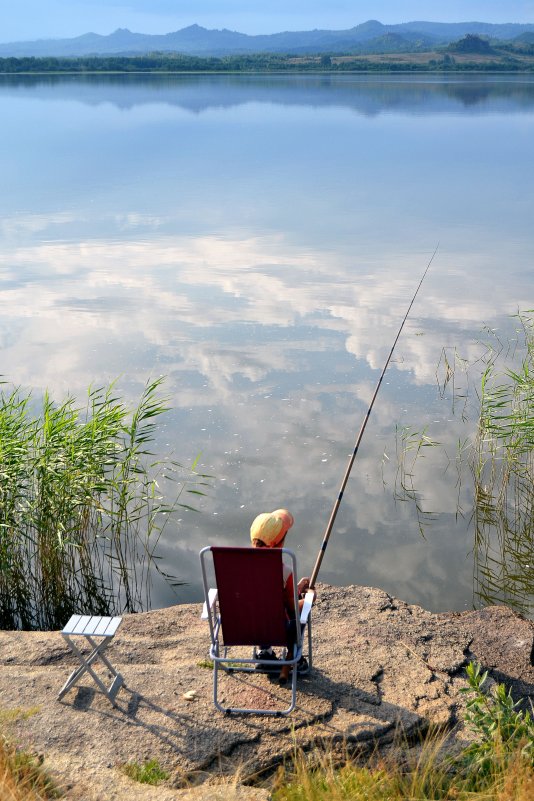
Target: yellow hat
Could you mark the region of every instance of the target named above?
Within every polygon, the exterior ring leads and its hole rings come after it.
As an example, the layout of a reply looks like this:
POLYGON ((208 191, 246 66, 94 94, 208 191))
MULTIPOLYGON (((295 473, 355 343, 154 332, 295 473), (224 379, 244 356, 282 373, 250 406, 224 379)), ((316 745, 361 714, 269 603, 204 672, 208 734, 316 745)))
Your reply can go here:
POLYGON ((261 540, 267 547, 274 547, 281 542, 287 532, 294 522, 293 517, 289 511, 285 509, 279 509, 270 513, 262 513, 256 517, 251 526, 250 532, 251 542, 255 539, 261 540))

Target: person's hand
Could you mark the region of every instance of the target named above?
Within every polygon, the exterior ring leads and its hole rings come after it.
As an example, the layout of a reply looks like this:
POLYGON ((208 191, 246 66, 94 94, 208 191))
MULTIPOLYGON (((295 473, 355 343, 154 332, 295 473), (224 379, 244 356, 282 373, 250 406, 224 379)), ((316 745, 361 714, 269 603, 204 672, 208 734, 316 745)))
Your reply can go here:
POLYGON ((310 578, 308 577, 304 577, 298 582, 298 586, 297 588, 299 597, 302 596, 308 591, 310 583, 310 578))

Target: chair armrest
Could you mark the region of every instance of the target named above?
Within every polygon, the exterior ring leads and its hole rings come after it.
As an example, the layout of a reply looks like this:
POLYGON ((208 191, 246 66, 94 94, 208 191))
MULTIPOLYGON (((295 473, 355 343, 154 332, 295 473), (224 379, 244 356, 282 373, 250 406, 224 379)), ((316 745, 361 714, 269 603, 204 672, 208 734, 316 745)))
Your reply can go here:
POLYGON ((300 624, 306 624, 314 601, 315 597, 314 591, 310 590, 306 592, 303 606, 302 607, 300 618, 300 624))
MULTIPOLYGON (((213 607, 217 599, 218 591, 214 587, 209 589, 208 597, 209 609, 213 609, 213 607)), ((208 619, 209 615, 208 608, 208 604, 204 601, 201 619, 208 619)))

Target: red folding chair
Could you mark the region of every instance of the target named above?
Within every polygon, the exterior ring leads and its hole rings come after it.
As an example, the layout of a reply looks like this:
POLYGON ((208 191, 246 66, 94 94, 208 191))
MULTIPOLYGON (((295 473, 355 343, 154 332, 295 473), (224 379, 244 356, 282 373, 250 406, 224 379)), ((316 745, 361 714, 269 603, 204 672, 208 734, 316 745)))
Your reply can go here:
POLYGON ((314 594, 308 591, 300 617, 300 625, 294 626, 296 642, 292 655, 287 653, 288 631, 288 619, 284 605, 284 560, 289 561, 294 578, 294 609, 299 609, 296 585, 297 567, 295 555, 288 549, 257 549, 249 547, 212 547, 202 549, 200 554, 205 600, 202 617, 208 619, 211 641, 210 656, 214 664, 213 698, 215 706, 223 713, 250 713, 270 715, 287 715, 296 707, 297 663, 301 660, 304 640, 303 631, 307 627, 307 658, 310 669, 312 664, 311 610, 314 594), (257 658, 257 647, 262 644, 283 647, 283 658, 276 663, 280 667, 287 664, 292 668, 291 701, 286 710, 231 707, 222 705, 218 698, 219 669, 227 673, 256 671, 258 666, 272 666, 272 661, 257 658), (208 574, 210 555, 213 563, 216 588, 209 589, 208 574), (243 646, 252 646, 252 655, 246 657, 231 650, 243 646))

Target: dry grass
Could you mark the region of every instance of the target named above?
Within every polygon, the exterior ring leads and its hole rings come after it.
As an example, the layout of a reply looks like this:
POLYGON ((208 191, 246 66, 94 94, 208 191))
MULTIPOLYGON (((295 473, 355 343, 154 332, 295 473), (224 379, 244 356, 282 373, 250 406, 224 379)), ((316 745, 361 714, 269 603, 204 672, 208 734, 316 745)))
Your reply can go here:
POLYGON ((280 768, 275 784, 273 801, 403 801, 410 799, 417 801, 531 801, 534 797, 534 722, 529 712, 520 709, 520 702, 514 702, 508 689, 501 683, 489 692, 484 686, 489 673, 481 671, 479 664, 471 663, 467 669, 468 686, 462 691, 467 695, 465 726, 476 736, 469 746, 460 749, 448 731, 431 728, 419 743, 409 743, 400 731, 393 748, 387 753, 355 758, 347 748, 343 760, 327 746, 321 756, 313 761, 308 755, 297 749, 289 767, 280 768))
POLYGON ((296 755, 290 774, 281 770, 277 779, 273 795, 273 801, 405 801, 409 799, 426 801, 531 801, 534 797, 534 768, 518 754, 516 758, 502 765, 496 760, 493 776, 478 788, 472 776, 452 770, 451 765, 442 755, 443 742, 439 738, 425 742, 417 756, 407 755, 405 759, 396 760, 372 759, 366 764, 348 759, 342 767, 327 754, 323 757, 318 767, 310 768, 304 755, 296 755))
POLYGON ((43 768, 41 759, 22 750, 7 741, 4 737, 0 735, 0 801, 49 801, 49 799, 58 798, 60 794, 58 789, 43 768))

